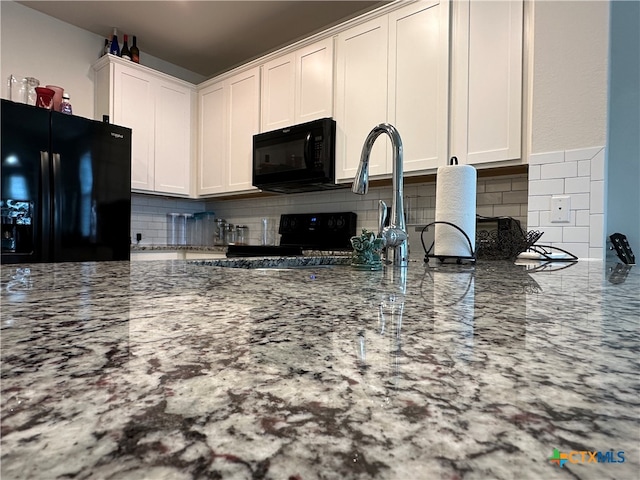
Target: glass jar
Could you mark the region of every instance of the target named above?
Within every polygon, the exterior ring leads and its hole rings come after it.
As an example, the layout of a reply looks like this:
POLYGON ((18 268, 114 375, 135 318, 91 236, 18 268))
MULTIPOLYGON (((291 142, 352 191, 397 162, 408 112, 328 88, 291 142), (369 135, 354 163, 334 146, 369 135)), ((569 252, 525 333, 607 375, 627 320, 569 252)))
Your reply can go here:
POLYGON ((227 245, 231 245, 235 244, 236 240, 236 232, 235 227, 233 224, 229 223, 226 225, 225 234, 225 242, 227 245))
POLYGON ((214 236, 214 244, 220 246, 225 245, 226 239, 225 237, 226 233, 226 219, 217 218, 215 219, 214 236))
POLYGON ((235 240, 235 244, 238 245, 245 245, 248 243, 248 239, 249 231, 248 226, 244 225, 237 225, 236 227, 235 240))

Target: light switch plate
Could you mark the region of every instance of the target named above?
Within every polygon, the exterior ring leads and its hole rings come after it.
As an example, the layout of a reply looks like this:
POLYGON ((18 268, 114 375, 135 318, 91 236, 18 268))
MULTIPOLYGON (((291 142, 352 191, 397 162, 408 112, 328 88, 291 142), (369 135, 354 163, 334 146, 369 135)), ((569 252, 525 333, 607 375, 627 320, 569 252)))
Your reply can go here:
POLYGON ((551 196, 551 223, 570 223, 570 196, 551 196))

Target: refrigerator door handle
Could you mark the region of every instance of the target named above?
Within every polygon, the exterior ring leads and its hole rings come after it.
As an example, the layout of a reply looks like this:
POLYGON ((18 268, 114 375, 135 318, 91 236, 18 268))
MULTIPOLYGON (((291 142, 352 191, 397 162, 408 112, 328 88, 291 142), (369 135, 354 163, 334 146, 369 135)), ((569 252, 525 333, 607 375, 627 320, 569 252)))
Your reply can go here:
POLYGON ((61 236, 61 217, 60 212, 63 207, 62 202, 65 200, 62 198, 61 181, 61 155, 58 153, 52 153, 52 176, 51 183, 53 191, 53 205, 51 206, 52 232, 52 253, 55 259, 60 254, 62 245, 61 236))
POLYGON ((40 224, 41 232, 39 236, 41 253, 40 261, 50 261, 51 256, 51 244, 52 224, 51 220, 52 206, 50 196, 51 188, 50 165, 49 151, 40 151, 40 194, 39 196, 41 204, 38 214, 40 218, 36 225, 40 224))

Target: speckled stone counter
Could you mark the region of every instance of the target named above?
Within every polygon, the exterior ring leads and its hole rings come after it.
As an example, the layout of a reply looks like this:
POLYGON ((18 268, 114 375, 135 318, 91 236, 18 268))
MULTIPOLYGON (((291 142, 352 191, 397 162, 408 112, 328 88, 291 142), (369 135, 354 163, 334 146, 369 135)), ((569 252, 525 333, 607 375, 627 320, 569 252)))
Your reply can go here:
POLYGON ((295 269, 238 269, 181 261, 2 266, 1 274, 1 347, 2 479, 424 479, 636 479, 640 470, 640 271, 590 262, 530 269, 504 262, 487 262, 472 266, 427 266, 413 261, 408 269, 365 272, 342 266, 295 269))

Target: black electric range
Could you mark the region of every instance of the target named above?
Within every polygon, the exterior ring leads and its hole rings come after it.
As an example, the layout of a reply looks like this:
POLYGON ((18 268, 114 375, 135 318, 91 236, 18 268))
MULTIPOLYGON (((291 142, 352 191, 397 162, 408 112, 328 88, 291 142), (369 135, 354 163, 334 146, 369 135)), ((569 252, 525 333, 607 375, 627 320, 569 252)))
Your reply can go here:
POLYGON ((352 212, 332 212, 330 213, 286 214, 281 215, 278 232, 281 236, 280 245, 274 246, 242 245, 228 245, 226 257, 284 256, 302 256, 304 250, 318 250, 322 251, 351 250, 350 238, 356 234, 356 227, 357 215, 352 212))

